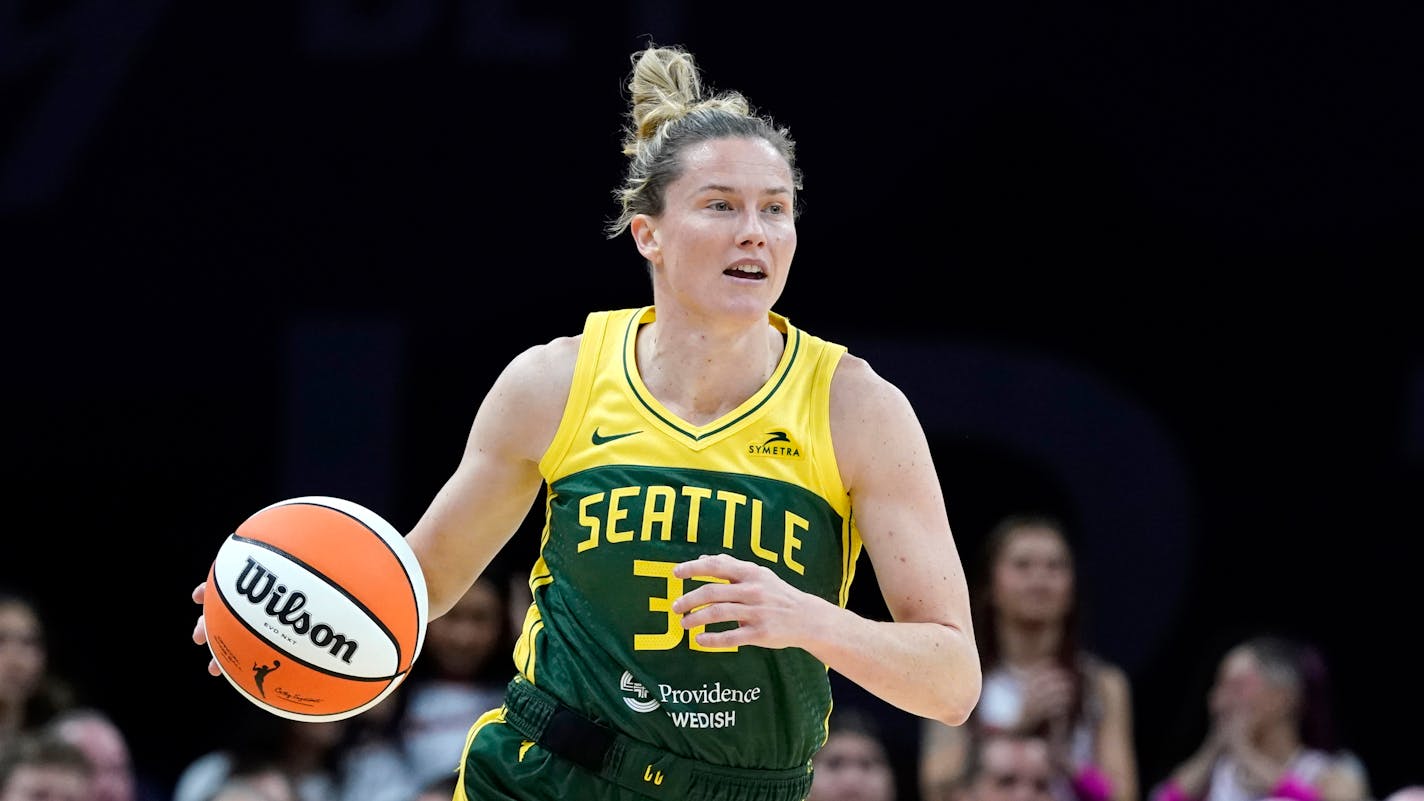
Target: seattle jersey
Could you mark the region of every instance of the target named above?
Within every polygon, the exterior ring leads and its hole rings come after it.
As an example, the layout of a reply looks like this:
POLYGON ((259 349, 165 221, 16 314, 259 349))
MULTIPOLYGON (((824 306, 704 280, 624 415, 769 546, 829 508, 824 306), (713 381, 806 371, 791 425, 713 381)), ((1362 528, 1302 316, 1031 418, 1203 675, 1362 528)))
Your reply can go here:
POLYGON ((546 523, 530 582, 533 599, 514 655, 522 676, 588 716, 664 750, 717 765, 783 770, 805 765, 824 740, 831 700, 826 665, 800 648, 701 647, 670 607, 673 600, 712 579, 674 578, 673 565, 705 554, 724 553, 767 567, 793 586, 844 607, 861 545, 833 453, 828 423, 831 376, 846 348, 799 331, 775 312, 769 322, 785 333, 785 350, 769 381, 738 408, 703 426, 682 421, 650 394, 637 372, 634 344, 639 326, 655 320, 653 307, 592 313, 587 317, 569 396, 557 433, 539 465, 546 484, 546 523))

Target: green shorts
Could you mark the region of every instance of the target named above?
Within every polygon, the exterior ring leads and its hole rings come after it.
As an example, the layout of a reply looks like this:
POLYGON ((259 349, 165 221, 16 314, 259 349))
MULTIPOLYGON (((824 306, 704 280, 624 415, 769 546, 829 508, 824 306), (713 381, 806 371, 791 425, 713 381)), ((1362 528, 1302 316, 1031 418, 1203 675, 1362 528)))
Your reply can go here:
POLYGON ((505 721, 502 708, 484 714, 473 726, 467 739, 466 755, 461 765, 459 784, 453 801, 534 801, 541 799, 564 801, 583 799, 590 801, 648 801, 644 797, 602 779, 526 740, 505 721))
POLYGON ((460 770, 460 784, 453 801, 701 801, 801 801, 810 793, 811 768, 771 771, 721 767, 673 755, 614 733, 601 733, 586 727, 594 727, 518 676, 510 683, 505 705, 482 716, 470 729, 460 770), (600 747, 589 750, 590 741, 600 741, 600 747))

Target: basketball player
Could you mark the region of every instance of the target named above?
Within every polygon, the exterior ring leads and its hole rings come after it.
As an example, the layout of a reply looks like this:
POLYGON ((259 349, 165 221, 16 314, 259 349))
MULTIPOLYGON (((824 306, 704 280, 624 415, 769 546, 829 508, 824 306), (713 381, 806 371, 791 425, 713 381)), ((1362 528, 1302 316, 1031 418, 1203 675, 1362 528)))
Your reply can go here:
MULTIPOLYGON (((826 739, 831 668, 902 710, 958 726, 979 698, 980 675, 964 576, 926 437, 905 395, 844 347, 801 330, 773 309, 785 286, 797 246, 797 194, 802 184, 789 131, 755 112, 741 94, 705 92, 693 57, 682 48, 650 46, 634 56, 624 152, 630 159, 610 237, 629 234, 651 273, 652 304, 588 314, 581 331, 525 350, 506 366, 476 412, 461 462, 407 537, 425 572, 432 618, 447 611, 497 555, 544 488, 547 524, 530 580, 533 599, 514 653, 517 669, 502 706, 478 718, 468 734, 455 801, 503 799, 708 799, 798 801, 808 795, 812 756, 826 739), (844 607, 861 547, 868 553, 893 621, 870 620, 844 607)), ((864 280, 884 280, 882 265, 866 265, 864 280)))

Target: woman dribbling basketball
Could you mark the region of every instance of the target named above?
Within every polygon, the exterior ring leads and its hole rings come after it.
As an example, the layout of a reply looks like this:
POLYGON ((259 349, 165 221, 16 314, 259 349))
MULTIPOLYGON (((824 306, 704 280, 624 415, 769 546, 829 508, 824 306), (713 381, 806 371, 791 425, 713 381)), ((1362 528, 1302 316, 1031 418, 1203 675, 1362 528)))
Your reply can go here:
MULTIPOLYGON (((449 609, 517 530, 543 488, 548 522, 530 579, 533 601, 514 655, 517 669, 502 706, 481 717, 470 731, 456 799, 746 799, 800 801, 809 789, 812 756, 824 741, 831 702, 828 667, 906 711, 958 726, 978 701, 980 675, 965 581, 926 437, 905 396, 845 348, 802 331, 772 309, 784 290, 797 243, 796 211, 801 179, 790 134, 734 93, 706 93, 691 55, 680 48, 651 46, 636 54, 629 87, 633 103, 623 148, 630 161, 610 235, 629 234, 652 275, 652 304, 588 314, 581 332, 529 348, 507 364, 475 414, 462 460, 407 538, 425 572, 433 617, 449 609), (893 621, 868 620, 845 607, 861 546, 870 556, 893 621)), ((530 106, 557 107, 558 87, 553 87, 530 106)))

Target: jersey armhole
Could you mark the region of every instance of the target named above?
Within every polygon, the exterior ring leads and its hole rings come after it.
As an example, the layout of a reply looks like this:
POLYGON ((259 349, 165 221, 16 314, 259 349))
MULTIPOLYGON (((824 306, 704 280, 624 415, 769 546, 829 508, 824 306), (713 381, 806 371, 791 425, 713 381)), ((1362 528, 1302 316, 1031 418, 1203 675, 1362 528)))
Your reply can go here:
POLYGON ((547 481, 555 472, 567 453, 588 406, 599 354, 603 351, 603 341, 606 336, 610 312, 590 312, 586 318, 569 393, 559 425, 551 442, 539 462, 540 473, 547 481))
POLYGON ((844 517, 849 514, 849 500, 836 456, 830 419, 830 403, 831 385, 840 359, 848 351, 845 346, 825 341, 814 374, 811 398, 812 408, 824 410, 824 414, 816 415, 817 425, 825 428, 821 431, 816 432, 816 441, 826 443, 828 452, 816 461, 818 482, 826 491, 825 496, 844 517))
POLYGON ((836 600, 840 607, 846 608, 849 602, 849 592, 854 579, 862 545, 853 517, 851 501, 840 471, 831 430, 830 399, 832 382, 841 359, 847 352, 847 347, 823 340, 811 387, 812 408, 822 411, 812 417, 820 430, 815 433, 815 441, 824 443, 826 452, 816 458, 816 480, 821 488, 820 494, 841 518, 840 544, 841 578, 836 600))

